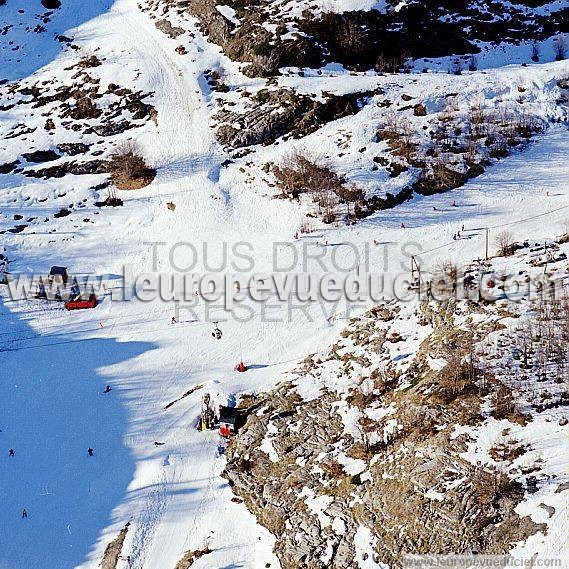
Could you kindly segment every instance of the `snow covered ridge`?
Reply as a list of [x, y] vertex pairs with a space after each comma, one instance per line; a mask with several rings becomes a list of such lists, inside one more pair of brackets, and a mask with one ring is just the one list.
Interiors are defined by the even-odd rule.
[[[329, 351], [311, 355], [272, 392], [241, 401], [249, 416], [244, 429], [228, 446], [225, 474], [235, 492], [277, 539], [275, 550], [283, 567], [401, 567], [404, 554], [509, 554], [522, 565], [537, 557], [545, 565], [565, 567], [566, 504], [567, 478], [566, 441], [569, 430], [568, 328], [569, 304], [568, 297], [556, 300], [483, 303], [454, 300], [380, 304], [361, 317], [353, 318]], [[531, 256], [527, 252], [498, 261], [502, 269], [512, 271]], [[566, 260], [553, 261], [550, 271], [569, 276]], [[538, 270], [530, 266], [521, 270], [527, 275]]]

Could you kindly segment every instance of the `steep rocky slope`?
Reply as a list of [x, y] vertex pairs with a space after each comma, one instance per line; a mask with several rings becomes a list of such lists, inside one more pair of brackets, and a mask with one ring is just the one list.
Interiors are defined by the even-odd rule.
[[[560, 296], [556, 301], [547, 286], [540, 286], [539, 300], [530, 301], [515, 293], [517, 304], [498, 299], [515, 290], [511, 279], [524, 280], [538, 271], [527, 268], [516, 274], [507, 268], [535, 260], [536, 248], [528, 245], [490, 277], [492, 266], [484, 267], [481, 281], [470, 268], [458, 279], [473, 299], [476, 286], [485, 279], [501, 280], [498, 290], [488, 289], [484, 301], [446, 300], [381, 304], [351, 322], [329, 352], [309, 356], [287, 381], [270, 393], [242, 401], [249, 415], [246, 425], [227, 450], [228, 462], [225, 477], [261, 523], [277, 537], [276, 551], [283, 567], [367, 567], [367, 560], [393, 567], [401, 566], [404, 554], [504, 554], [519, 549], [527, 556], [538, 555], [556, 516], [562, 516], [565, 467], [557, 463], [556, 452], [562, 452], [569, 413], [567, 330], [569, 307], [565, 289], [568, 276], [566, 254], [552, 245], [548, 277]], [[543, 518], [522, 505], [537, 502], [549, 515]], [[358, 544], [363, 534], [372, 549], [362, 550]], [[553, 453], [543, 450], [560, 444]], [[560, 554], [563, 545], [552, 543]]]
[[499, 3], [495, 2], [445, 2], [434, 5], [429, 2], [393, 2], [377, 3], [367, 10], [349, 6], [333, 6], [327, 3], [256, 1], [239, 2], [212, 0], [153, 0], [146, 4], [163, 17], [171, 12], [180, 17], [196, 17], [211, 41], [221, 46], [228, 57], [235, 61], [247, 62], [246, 73], [251, 76], [276, 74], [281, 67], [317, 68], [331, 62], [340, 63], [351, 69], [362, 71], [376, 67], [379, 71], [397, 70], [405, 66], [408, 59], [433, 58], [480, 53], [480, 44], [514, 44], [539, 42], [561, 32], [567, 32], [568, 7], [556, 2]]

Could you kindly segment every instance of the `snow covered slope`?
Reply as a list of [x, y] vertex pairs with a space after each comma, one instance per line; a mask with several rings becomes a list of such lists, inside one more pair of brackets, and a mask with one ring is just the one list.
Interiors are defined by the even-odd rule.
[[[450, 195], [418, 196], [395, 209], [378, 212], [356, 225], [325, 226], [315, 221], [314, 231], [297, 241], [291, 238], [306, 220], [306, 208], [293, 201], [271, 198], [274, 192], [262, 165], [296, 148], [294, 139], [254, 149], [244, 157], [230, 156], [215, 139], [217, 96], [206, 80], [206, 72], [223, 69], [231, 88], [258, 90], [266, 80], [248, 77], [201, 33], [192, 18], [183, 21], [186, 55], [175, 51], [183, 39], [167, 37], [134, 0], [87, 2], [66, 0], [47, 17], [39, 1], [8, 0], [0, 9], [0, 27], [11, 26], [0, 38], [1, 77], [9, 80], [0, 93], [0, 166], [8, 165], [0, 176], [0, 228], [12, 275], [45, 274], [53, 264], [67, 266], [71, 274], [109, 276], [110, 288], [120, 289], [125, 265], [135, 274], [173, 272], [192, 265], [191, 243], [201, 252], [191, 272], [225, 271], [223, 247], [248, 242], [256, 264], [248, 272], [272, 273], [275, 253], [285, 260], [292, 249], [313, 255], [307, 269], [320, 274], [328, 270], [314, 257], [321, 256], [330, 268], [333, 258], [345, 267], [353, 263], [353, 249], [341, 244], [352, 243], [361, 251], [370, 250], [369, 269], [395, 275], [409, 266], [402, 244], [411, 240], [421, 245], [426, 266], [442, 258], [469, 260], [483, 254], [484, 236], [478, 228], [509, 223], [516, 237], [553, 237], [561, 232], [568, 213], [569, 152], [566, 123], [566, 107], [557, 105], [557, 82], [569, 73], [566, 61], [455, 76], [351, 74], [343, 70], [329, 81], [316, 74], [282, 76], [277, 81], [304, 92], [333, 91], [352, 81], [349, 91], [379, 87], [392, 94], [425, 92], [433, 104], [442, 96], [437, 89], [462, 87], [501, 93], [510, 77], [522, 77], [533, 109], [548, 126], [523, 152], [516, 152]], [[10, 569], [98, 568], [107, 546], [130, 521], [117, 568], [173, 569], [188, 550], [212, 549], [191, 567], [278, 567], [273, 538], [234, 497], [222, 474], [224, 441], [215, 433], [199, 433], [195, 428], [204, 391], [232, 402], [239, 394], [269, 389], [305, 355], [333, 342], [347, 319], [346, 307], [313, 303], [293, 310], [273, 296], [266, 305], [248, 300], [235, 316], [203, 303], [185, 309], [166, 302], [112, 301], [108, 290], [95, 311], [67, 312], [58, 303], [10, 299], [4, 286], [0, 338], [0, 526], [0, 567]], [[136, 138], [157, 175], [151, 186], [121, 195], [124, 207], [100, 208], [93, 204], [107, 196], [107, 173], [94, 167], [87, 174], [68, 173], [69, 164], [102, 161], [127, 138]], [[373, 138], [365, 126], [378, 117], [370, 104], [354, 116], [334, 121], [299, 142], [318, 155], [328, 153], [334, 136], [346, 129], [356, 130], [348, 161], [329, 154], [335, 167], [357, 178], [360, 171], [357, 143]], [[78, 91], [95, 93], [100, 116], [71, 119]], [[21, 155], [50, 149], [58, 155], [41, 164]], [[452, 241], [462, 222], [472, 229], [469, 240]], [[30, 171], [63, 166], [57, 175], [29, 177]], [[218, 321], [224, 335], [219, 342], [211, 339], [212, 321]], [[232, 368], [242, 357], [252, 368], [240, 375]], [[88, 147], [72, 156], [59, 148], [70, 144]], [[388, 176], [375, 180], [382, 190], [392, 190]], [[95, 56], [100, 65], [78, 64]], [[389, 251], [389, 266], [384, 267], [385, 249]], [[57, 91], [73, 84], [73, 92]], [[46, 31], [32, 32], [37, 23]]]

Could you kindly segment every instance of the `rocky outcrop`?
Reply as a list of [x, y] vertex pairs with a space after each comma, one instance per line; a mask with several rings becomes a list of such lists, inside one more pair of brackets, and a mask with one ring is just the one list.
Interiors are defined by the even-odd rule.
[[92, 160], [87, 162], [77, 162], [73, 161], [50, 167], [32, 170], [30, 169], [24, 171], [23, 174], [28, 177], [49, 179], [50, 178], [61, 178], [68, 174], [80, 175], [89, 174], [104, 174], [110, 171], [109, 162], [101, 160]]
[[120, 558], [123, 545], [127, 535], [130, 524], [130, 522], [125, 525], [125, 526], [119, 533], [117, 537], [107, 545], [100, 567], [102, 569], [116, 569]]
[[89, 149], [89, 145], [82, 143], [62, 143], [57, 146], [57, 148], [59, 151], [69, 156], [73, 156], [87, 153]]
[[216, 133], [218, 140], [227, 147], [238, 148], [260, 144], [267, 145], [286, 135], [299, 138], [313, 132], [327, 123], [356, 113], [360, 110], [362, 101], [371, 96], [372, 92], [363, 92], [339, 96], [330, 94], [324, 102], [285, 89], [279, 89], [274, 91], [262, 90], [252, 97], [250, 106], [246, 112], [241, 113], [224, 109], [217, 114], [216, 118], [221, 124]]
[[26, 161], [31, 162], [38, 163], [52, 161], [56, 160], [60, 158], [59, 154], [52, 150], [45, 150], [41, 151], [37, 151], [21, 154]]
[[213, 552], [208, 546], [200, 550], [193, 550], [187, 551], [181, 560], [176, 564], [175, 569], [189, 569], [193, 563], [202, 557]]
[[[249, 64], [243, 70], [250, 76], [270, 76], [278, 74], [281, 67], [317, 68], [328, 62], [339, 62], [349, 69], [362, 70], [375, 68], [381, 71], [396, 71], [404, 66], [408, 58], [442, 57], [477, 53], [479, 49], [473, 40], [500, 42], [538, 41], [565, 30], [569, 9], [562, 7], [546, 12], [535, 9], [538, 5], [528, 0], [525, 7], [513, 4], [496, 9], [491, 3], [445, 2], [434, 4], [425, 0], [401, 5], [396, 2], [388, 2], [384, 10], [322, 12], [320, 6], [310, 6], [300, 14], [283, 12], [278, 3], [243, 0], [223, 4], [215, 0], [147, 0], [161, 16], [170, 8], [182, 16], [188, 14], [197, 18], [203, 31], [213, 43], [217, 43], [231, 60]], [[216, 8], [220, 3], [235, 10], [235, 16], [229, 19]]]
[[[269, 394], [242, 402], [249, 410], [246, 425], [228, 447], [225, 477], [256, 518], [277, 537], [275, 551], [284, 569], [300, 567], [349, 569], [363, 560], [354, 546], [354, 536], [362, 525], [375, 536], [374, 562], [400, 568], [404, 553], [424, 554], [469, 553], [503, 554], [544, 527], [518, 515], [514, 509], [524, 499], [524, 484], [503, 473], [472, 464], [461, 457], [470, 439], [468, 435], [454, 436], [455, 425], [477, 426], [483, 424], [482, 401], [495, 387], [488, 381], [485, 391], [476, 386], [477, 369], [460, 364], [472, 343], [471, 332], [456, 330], [454, 318], [459, 312], [453, 302], [434, 307], [423, 306], [420, 319], [433, 325], [433, 332], [418, 351], [405, 376], [373, 362], [373, 354], [384, 352], [386, 343], [396, 341], [388, 326], [398, 315], [393, 306], [381, 306], [353, 324], [342, 334], [344, 341], [334, 345], [327, 357], [309, 356], [298, 371], [299, 380], [285, 382]], [[335, 361], [342, 375], [365, 373], [367, 380], [342, 393], [324, 386], [316, 399], [304, 400], [296, 388], [302, 381], [315, 382], [321, 368], [329, 374]], [[443, 353], [449, 358], [448, 366], [433, 372], [425, 358]], [[482, 327], [477, 332], [483, 338], [491, 329]], [[346, 430], [347, 423], [357, 426]]]
[[197, 18], [203, 31], [213, 43], [220, 45], [228, 57], [235, 61], [248, 63], [243, 72], [250, 76], [270, 76], [276, 74], [281, 66], [319, 66], [322, 62], [321, 50], [311, 38], [298, 34], [293, 38], [281, 39], [282, 32], [275, 35], [262, 25], [266, 18], [263, 10], [256, 9], [247, 2], [237, 6], [240, 26], [225, 18], [217, 8], [217, 0], [189, 0], [182, 5], [181, 10], [187, 9], [191, 15]]
[[169, 37], [175, 39], [186, 32], [183, 28], [173, 26], [169, 20], [165, 19], [162, 19], [155, 22], [156, 28], [163, 32]]

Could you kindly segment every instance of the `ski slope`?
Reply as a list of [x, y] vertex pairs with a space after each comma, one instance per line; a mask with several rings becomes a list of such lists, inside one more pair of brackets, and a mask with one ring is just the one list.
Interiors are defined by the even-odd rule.
[[[208, 309], [202, 301], [194, 312], [163, 302], [113, 302], [107, 295], [95, 311], [68, 313], [59, 306], [5, 298], [1, 309], [0, 456], [0, 567], [8, 569], [98, 568], [106, 546], [129, 520], [131, 525], [125, 542], [119, 568], [172, 569], [187, 550], [208, 546], [214, 551], [198, 560], [194, 568], [279, 567], [272, 550], [273, 538], [242, 505], [231, 501], [232, 492], [220, 474], [224, 468], [223, 442], [216, 433], [199, 433], [195, 428], [204, 392], [218, 393], [221, 399], [270, 388], [305, 355], [333, 342], [348, 317], [345, 307], [314, 303], [288, 314], [287, 305], [272, 297], [266, 307], [249, 301], [250, 319], [238, 321], [220, 307]], [[285, 260], [293, 248], [323, 257], [325, 268], [316, 259], [308, 260], [308, 271], [322, 274], [334, 259], [348, 268], [354, 264], [353, 251], [345, 242], [370, 251], [369, 270], [394, 276], [410, 266], [401, 244], [414, 241], [425, 253], [419, 257], [426, 266], [447, 258], [466, 261], [484, 255], [483, 227], [507, 226], [517, 238], [555, 236], [569, 217], [569, 151], [567, 126], [552, 127], [523, 153], [512, 156], [453, 194], [416, 199], [394, 210], [380, 213], [354, 226], [319, 230], [296, 241], [291, 238], [304, 219], [301, 210], [291, 202], [271, 199], [251, 190], [238, 167], [222, 168], [226, 156], [215, 142], [209, 123], [210, 94], [202, 73], [218, 65], [232, 65], [196, 32], [194, 57], [176, 56], [176, 42], [162, 35], [131, 0], [117, 0], [110, 9], [86, 21], [75, 32], [75, 42], [105, 52], [112, 73], [140, 72], [136, 87], [153, 92], [159, 127], [148, 126], [138, 138], [158, 172], [156, 180], [144, 190], [121, 194], [125, 207], [102, 211], [93, 224], [70, 231], [66, 218], [55, 222], [56, 233], [3, 234], [13, 273], [44, 273], [53, 264], [68, 266], [70, 273], [111, 275], [117, 287], [126, 264], [135, 275], [147, 272], [174, 272], [168, 254], [180, 241], [207, 248], [207, 259], [200, 255], [193, 272], [210, 272], [212, 267], [223, 267], [223, 244], [249, 243], [255, 260], [254, 273], [271, 273], [275, 252]], [[13, 174], [0, 179], [10, 191], [0, 196], [1, 211], [21, 203], [41, 183]], [[100, 178], [87, 176], [75, 185], [65, 180], [50, 181], [82, 197], [88, 184]], [[175, 264], [190, 263], [188, 246], [175, 249]], [[218, 321], [224, 335], [219, 342], [211, 338], [212, 321]], [[243, 375], [232, 370], [240, 358], [253, 368]], [[456, 242], [451, 238], [464, 222], [469, 237]], [[165, 410], [167, 405], [195, 386], [204, 386]], [[168, 200], [176, 203], [175, 213], [165, 208]], [[151, 244], [161, 242], [156, 257]], [[95, 215], [91, 206], [82, 212]], [[20, 518], [25, 507], [30, 517]], [[50, 63], [50, 74], [59, 63]]]

